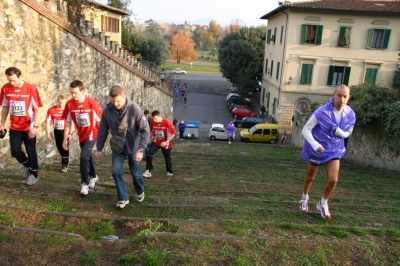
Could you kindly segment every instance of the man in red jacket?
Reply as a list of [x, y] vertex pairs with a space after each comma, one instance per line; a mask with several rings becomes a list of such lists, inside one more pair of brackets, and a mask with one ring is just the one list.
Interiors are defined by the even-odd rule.
[[[39, 180], [38, 173], [38, 160], [36, 150], [36, 136], [40, 121], [39, 108], [43, 106], [37, 88], [23, 80], [21, 71], [15, 67], [6, 68], [5, 74], [9, 82], [5, 84], [1, 89], [0, 100], [2, 106], [2, 110], [0, 126], [0, 134], [5, 133], [5, 122], [10, 112], [10, 141], [11, 155], [17, 159], [24, 167], [22, 178], [26, 185], [33, 185]], [[23, 152], [21, 146], [23, 142], [27, 155]]]
[[98, 103], [95, 99], [84, 96], [84, 84], [78, 80], [74, 80], [70, 85], [70, 91], [73, 98], [67, 102], [61, 118], [66, 119], [66, 125], [64, 131], [63, 148], [68, 151], [68, 143], [72, 140], [71, 131], [71, 122], [73, 122], [76, 129], [81, 149], [80, 164], [81, 184], [82, 182], [81, 194], [86, 196], [89, 192], [89, 188], [94, 188], [96, 183], [99, 179], [97, 175], [95, 162], [91, 152], [97, 139], [99, 123], [102, 115], [102, 111]]

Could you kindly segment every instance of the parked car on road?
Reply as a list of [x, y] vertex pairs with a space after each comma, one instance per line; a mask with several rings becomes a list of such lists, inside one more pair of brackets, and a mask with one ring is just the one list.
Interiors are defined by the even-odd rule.
[[226, 98], [226, 101], [229, 101], [231, 97], [241, 97], [239, 94], [235, 93], [229, 93]]
[[232, 110], [232, 116], [235, 118], [241, 118], [249, 116], [257, 116], [258, 114], [254, 111], [246, 107], [239, 106]]
[[173, 75], [174, 73], [177, 74], [187, 74], [187, 72], [186, 71], [181, 69], [182, 68], [174, 68], [172, 71]]
[[265, 123], [266, 121], [266, 119], [265, 118], [253, 117], [245, 117], [241, 119], [235, 119], [234, 121], [234, 125], [237, 127], [250, 128], [257, 124]]
[[209, 139], [212, 140], [218, 140], [216, 139], [227, 140], [228, 138], [228, 136], [223, 124], [221, 124], [215, 123], [214, 125], [213, 123], [209, 131]]
[[253, 110], [255, 106], [254, 105], [250, 100], [247, 100], [247, 98], [243, 99], [244, 98], [233, 98], [227, 102], [227, 105], [228, 109], [233, 109], [230, 107], [234, 104], [239, 105], [243, 105]]
[[279, 128], [277, 124], [258, 124], [256, 125], [255, 125], [249, 129], [245, 129], [241, 131], [239, 135], [241, 140], [244, 142], [248, 142], [252, 141], [257, 142], [268, 142], [272, 144], [278, 143], [279, 139]]

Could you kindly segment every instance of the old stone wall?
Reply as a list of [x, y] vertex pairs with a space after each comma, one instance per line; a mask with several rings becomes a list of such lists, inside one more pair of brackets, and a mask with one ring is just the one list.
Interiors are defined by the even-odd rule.
[[[343, 158], [347, 161], [355, 164], [369, 167], [380, 168], [393, 171], [400, 171], [400, 156], [396, 155], [393, 151], [391, 151], [384, 135], [376, 128], [356, 126], [354, 129], [352, 134], [349, 139], [346, 156]], [[292, 129], [291, 144], [293, 147], [302, 148], [304, 143], [304, 138], [301, 133], [302, 130], [310, 115], [310, 113], [304, 113], [297, 109]]]
[[[69, 85], [72, 80], [78, 79], [84, 82], [87, 95], [96, 99], [103, 107], [108, 101], [108, 91], [110, 87], [117, 84], [124, 87], [129, 98], [136, 102], [144, 109], [159, 110], [163, 116], [172, 119], [172, 94], [169, 88], [153, 84], [157, 77], [147, 69], [131, 57], [124, 51], [100, 36], [83, 36], [74, 28], [58, 15], [52, 1], [34, 0], [1, 0], [0, 5], [0, 72], [4, 73], [5, 69], [12, 66], [18, 67], [22, 72], [24, 80], [35, 85], [38, 89], [44, 106], [41, 110], [42, 123], [38, 135], [38, 154], [40, 163], [48, 163], [59, 162], [59, 156], [53, 141], [48, 141], [45, 137], [45, 116], [47, 109], [56, 103], [56, 99], [59, 94], [69, 95]], [[8, 133], [5, 139], [0, 140], [0, 168], [18, 166], [18, 162], [10, 156]], [[76, 159], [79, 155], [80, 150], [77, 141], [74, 141], [70, 147], [72, 160]]]

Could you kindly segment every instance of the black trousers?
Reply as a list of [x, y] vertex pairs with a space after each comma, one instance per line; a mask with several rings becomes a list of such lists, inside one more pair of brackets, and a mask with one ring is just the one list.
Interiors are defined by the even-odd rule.
[[63, 167], [63, 165], [68, 166], [69, 160], [69, 150], [64, 150], [62, 146], [64, 134], [64, 130], [56, 130], [55, 128], [54, 133], [56, 146], [61, 157], [62, 158], [61, 163]]
[[[36, 149], [36, 137], [29, 139], [28, 136], [29, 131], [20, 131], [10, 130], [10, 138], [11, 155], [20, 163], [29, 169], [31, 175], [32, 173], [36, 178], [38, 175], [38, 159]], [[27, 155], [23, 152], [21, 146], [23, 142]]]
[[91, 177], [95, 177], [97, 173], [96, 172], [96, 167], [94, 159], [92, 154], [92, 150], [94, 146], [96, 141], [87, 141], [83, 142], [80, 142], [81, 152], [80, 161], [80, 165], [81, 183], [84, 184], [88, 185], [89, 183], [89, 176]]
[[153, 156], [160, 148], [161, 150], [165, 160], [166, 167], [166, 171], [172, 173], [173, 173], [171, 157], [171, 149], [164, 149], [157, 145], [153, 142], [154, 143], [151, 143], [149, 148], [146, 154], [146, 170], [152, 171], [154, 169], [152, 161], [153, 161]]
[[183, 138], [184, 131], [179, 131], [179, 132], [180, 139], [184, 139]]

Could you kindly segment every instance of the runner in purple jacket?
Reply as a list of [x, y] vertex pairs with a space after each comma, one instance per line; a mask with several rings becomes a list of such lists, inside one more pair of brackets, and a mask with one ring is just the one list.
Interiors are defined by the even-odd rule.
[[235, 133], [235, 124], [234, 126], [233, 121], [231, 121], [227, 126], [228, 144], [229, 143], [230, 145], [232, 140], [233, 142], [233, 138]]
[[323, 196], [317, 205], [317, 208], [320, 212], [322, 217], [326, 219], [331, 219], [327, 201], [332, 194], [336, 186], [338, 180], [340, 165], [340, 161], [346, 153], [346, 149], [344, 145], [344, 139], [351, 135], [356, 119], [355, 113], [347, 104], [350, 97], [350, 89], [344, 85], [340, 85], [336, 89], [331, 100], [321, 107], [312, 114], [302, 131], [305, 141], [301, 155], [308, 163], [307, 172], [304, 182], [303, 194], [300, 202], [300, 210], [304, 213], [308, 211], [308, 193], [315, 178], [320, 165], [325, 164], [328, 180], [325, 187]]

